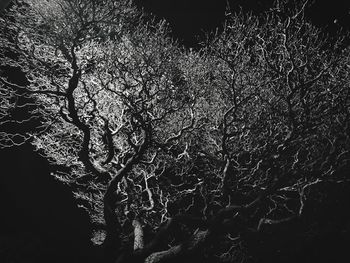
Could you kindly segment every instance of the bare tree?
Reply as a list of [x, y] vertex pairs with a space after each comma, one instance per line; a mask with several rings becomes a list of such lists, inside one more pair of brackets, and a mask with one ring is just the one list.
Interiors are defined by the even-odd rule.
[[[230, 204], [243, 204], [242, 212], [233, 207], [237, 217], [241, 216], [246, 224], [259, 231], [266, 224], [284, 223], [302, 216], [310, 188], [319, 183], [349, 181], [343, 174], [349, 167], [349, 94], [347, 88], [349, 81], [348, 67], [349, 63], [348, 48], [342, 46], [341, 40], [333, 42], [307, 21], [304, 16], [306, 2], [301, 6], [282, 4], [267, 12], [263, 18], [241, 13], [228, 15], [223, 31], [215, 35], [208, 43], [208, 52], [215, 64], [213, 92], [209, 99], [217, 101], [208, 104], [221, 105], [216, 110], [220, 109], [216, 116], [206, 129], [207, 141], [213, 146], [203, 151], [206, 160], [216, 158], [216, 169], [208, 168], [209, 173], [215, 172], [217, 178], [215, 186], [208, 191], [213, 194], [207, 196], [208, 203], [217, 203], [229, 210]], [[240, 239], [237, 235], [235, 240], [239, 245]], [[232, 240], [227, 241], [232, 244]]]
[[[198, 52], [185, 50], [169, 38], [166, 23], [149, 22], [127, 1], [72, 1], [64, 0], [46, 1], [18, 1], [1, 20], [2, 67], [19, 67], [26, 75], [29, 85], [21, 86], [2, 77], [0, 91], [2, 96], [0, 114], [1, 125], [19, 122], [5, 114], [19, 106], [13, 98], [25, 98], [20, 107], [33, 106], [22, 122], [34, 117], [41, 122], [34, 132], [22, 134], [6, 132], [1, 134], [1, 146], [6, 147], [20, 143], [29, 138], [36, 149], [54, 164], [62, 168], [52, 174], [62, 182], [72, 186], [78, 205], [89, 213], [95, 229], [92, 240], [103, 248], [106, 261], [131, 262], [164, 262], [183, 259], [199, 254], [216, 242], [224, 245], [218, 248], [221, 260], [244, 260], [245, 255], [239, 246], [247, 233], [258, 233], [268, 224], [278, 224], [299, 218], [303, 213], [309, 189], [321, 182], [342, 182], [348, 179], [339, 175], [339, 171], [349, 166], [349, 50], [341, 46], [341, 41], [333, 43], [317, 29], [307, 22], [304, 16], [305, 5], [289, 7], [282, 4], [258, 17], [241, 13], [228, 15], [223, 30], [207, 40], [208, 45]], [[147, 227], [151, 229], [148, 237], [144, 231]], [[20, 136], [17, 143], [12, 136]]]

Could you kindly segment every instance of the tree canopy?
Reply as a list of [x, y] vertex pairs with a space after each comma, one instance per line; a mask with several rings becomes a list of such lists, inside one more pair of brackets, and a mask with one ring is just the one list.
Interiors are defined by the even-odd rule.
[[[0, 119], [2, 128], [0, 143], [2, 147], [10, 147], [28, 140], [58, 169], [51, 175], [70, 186], [79, 206], [88, 212], [94, 227], [91, 240], [103, 249], [106, 262], [167, 262], [197, 255], [222, 261], [249, 260], [241, 244], [250, 235], [258, 235], [268, 225], [275, 225], [300, 219], [307, 207], [308, 197], [315, 185], [326, 182], [345, 183], [350, 159], [350, 137], [349, 50], [340, 39], [334, 41], [308, 22], [304, 15], [306, 5], [278, 1], [274, 8], [260, 15], [227, 12], [223, 30], [209, 36], [200, 50], [188, 50], [171, 39], [166, 21], [155, 22], [136, 10], [131, 1], [63, 0], [18, 0], [8, 8], [0, 20], [0, 46], [1, 68], [19, 68], [26, 76], [28, 85], [22, 86], [1, 77], [0, 87], [1, 97]], [[34, 121], [36, 126], [29, 131], [18, 131], [17, 126]]]

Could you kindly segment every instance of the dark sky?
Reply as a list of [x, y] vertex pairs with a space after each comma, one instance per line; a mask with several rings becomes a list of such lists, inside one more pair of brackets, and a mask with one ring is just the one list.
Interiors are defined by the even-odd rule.
[[[146, 11], [155, 15], [159, 18], [165, 18], [169, 23], [172, 29], [174, 36], [186, 45], [191, 46], [196, 45], [196, 35], [200, 34], [204, 31], [213, 30], [223, 22], [224, 14], [227, 0], [140, 0], [136, 0], [137, 4], [143, 7]], [[321, 27], [325, 27], [328, 32], [334, 32], [341, 27], [346, 28], [349, 32], [350, 26], [350, 0], [309, 0], [310, 3], [313, 2], [312, 7], [308, 10], [307, 14], [314, 24]], [[258, 13], [272, 6], [273, 0], [228, 0], [232, 10], [239, 10], [239, 6], [248, 11], [252, 11]]]

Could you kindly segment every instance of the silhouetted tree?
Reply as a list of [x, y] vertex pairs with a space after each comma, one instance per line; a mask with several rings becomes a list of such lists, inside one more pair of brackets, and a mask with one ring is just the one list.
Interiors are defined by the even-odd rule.
[[[61, 181], [72, 186], [79, 206], [88, 211], [95, 228], [92, 240], [103, 248], [105, 260], [110, 262], [167, 262], [202, 255], [199, 260], [210, 253], [219, 255], [220, 260], [244, 260], [247, 256], [241, 246], [248, 234], [259, 234], [267, 224], [273, 225], [295, 220], [302, 216], [310, 188], [321, 182], [343, 182], [348, 180], [338, 173], [349, 166], [349, 49], [341, 46], [341, 41], [333, 43], [304, 18], [305, 5], [289, 7], [285, 2], [258, 17], [241, 13], [228, 15], [222, 32], [215, 34], [199, 52], [185, 50], [169, 38], [166, 23], [149, 22], [127, 1], [34, 0], [16, 2], [0, 21], [2, 66], [19, 67], [26, 74], [29, 84], [23, 87], [2, 78], [0, 90], [2, 94], [0, 117], [2, 124], [20, 122], [5, 115], [17, 106], [15, 98], [29, 98], [31, 102], [24, 101], [19, 107], [34, 105], [22, 122], [34, 117], [40, 119], [41, 125], [31, 133], [3, 132], [0, 139], [1, 145], [6, 148], [29, 138], [36, 149], [54, 164], [66, 168], [52, 174]], [[19, 136], [17, 143], [12, 136]]]

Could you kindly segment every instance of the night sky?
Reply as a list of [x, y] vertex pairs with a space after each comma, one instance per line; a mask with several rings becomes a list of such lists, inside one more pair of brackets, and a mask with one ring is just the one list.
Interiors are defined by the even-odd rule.
[[[240, 6], [246, 11], [251, 11], [254, 13], [258, 13], [271, 7], [274, 1], [272, 0], [216, 0], [162, 0], [135, 0], [139, 6], [144, 8], [145, 11], [154, 15], [158, 18], [165, 18], [168, 22], [173, 32], [174, 37], [187, 46], [193, 47], [196, 46], [198, 37], [196, 37], [206, 31], [213, 31], [223, 23], [226, 6], [227, 1], [233, 11], [239, 10]], [[349, 32], [350, 28], [350, 0], [312, 0], [308, 1], [313, 4], [307, 12], [308, 16], [314, 24], [325, 29], [328, 32], [335, 34], [342, 27]]]

